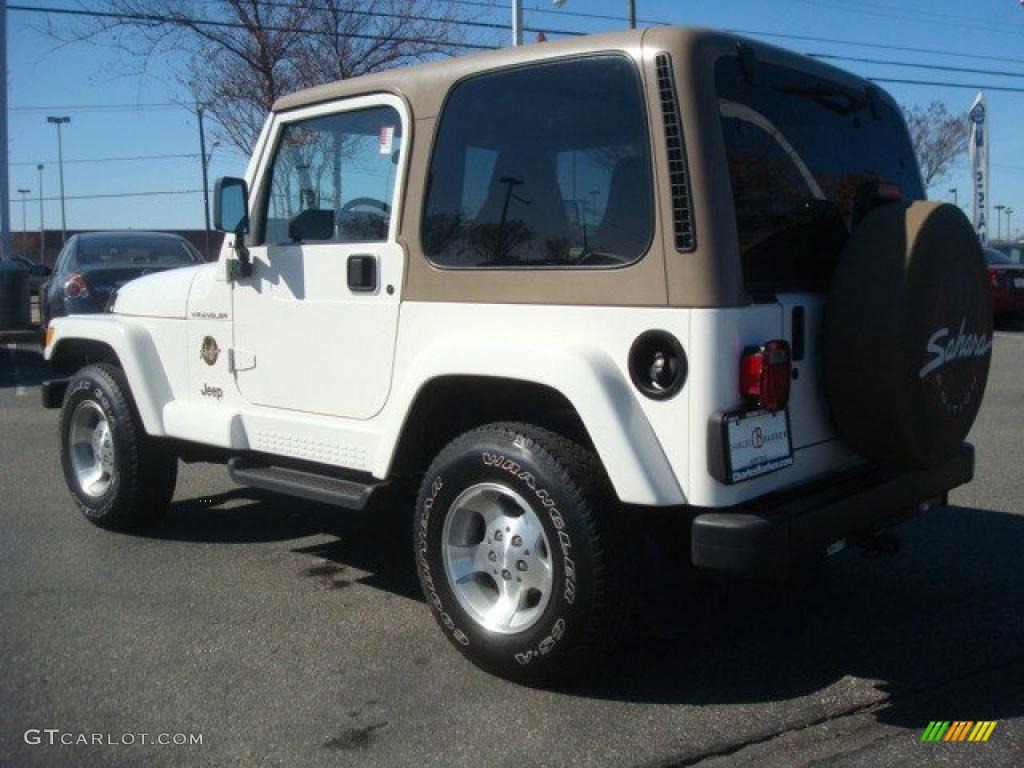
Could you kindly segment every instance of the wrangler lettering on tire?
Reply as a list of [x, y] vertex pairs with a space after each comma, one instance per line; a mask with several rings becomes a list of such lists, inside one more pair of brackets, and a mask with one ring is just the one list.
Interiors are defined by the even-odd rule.
[[454, 440], [438, 456], [426, 474], [417, 505], [416, 536], [417, 569], [428, 605], [457, 648], [479, 666], [510, 678], [536, 682], [573, 674], [594, 663], [610, 646], [621, 624], [634, 561], [628, 555], [631, 538], [617, 518], [615, 497], [597, 459], [588, 450], [558, 434], [526, 424], [500, 423], [480, 427]]

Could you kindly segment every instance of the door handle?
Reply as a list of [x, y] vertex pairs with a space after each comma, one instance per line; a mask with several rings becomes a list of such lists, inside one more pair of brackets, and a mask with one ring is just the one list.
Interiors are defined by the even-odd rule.
[[349, 289], [355, 292], [373, 292], [377, 290], [377, 257], [371, 254], [355, 254], [348, 257], [347, 266], [347, 279]]

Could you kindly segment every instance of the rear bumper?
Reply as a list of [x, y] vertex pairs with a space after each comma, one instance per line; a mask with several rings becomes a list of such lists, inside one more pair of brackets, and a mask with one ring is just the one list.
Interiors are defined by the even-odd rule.
[[933, 469], [897, 473], [878, 470], [864, 470], [834, 479], [825, 486], [780, 494], [745, 505], [696, 515], [692, 525], [691, 558], [696, 567], [726, 572], [764, 575], [783, 574], [799, 561], [826, 554], [828, 547], [849, 538], [872, 533], [917, 513], [930, 502], [942, 499], [948, 491], [972, 480], [974, 471], [974, 448], [966, 442], [953, 459]]

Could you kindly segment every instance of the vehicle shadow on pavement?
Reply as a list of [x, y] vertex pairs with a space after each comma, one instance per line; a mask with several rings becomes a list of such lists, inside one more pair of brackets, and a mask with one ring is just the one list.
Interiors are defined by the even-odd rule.
[[[565, 690], [576, 695], [627, 701], [707, 705], [781, 701], [822, 691], [849, 676], [877, 680], [876, 689], [895, 703], [906, 700], [908, 705], [887, 709], [888, 718], [917, 717], [913, 699], [947, 682], [998, 669], [1014, 670], [1019, 679], [1024, 671], [1024, 574], [1020, 556], [1024, 543], [1024, 516], [957, 506], [930, 512], [895, 529], [904, 546], [897, 556], [868, 560], [854, 550], [816, 566], [786, 582], [769, 583], [709, 578], [693, 574], [649, 580], [629, 637], [599, 677]], [[948, 711], [929, 718], [1000, 719], [1024, 712], [1019, 683], [1004, 690], [1002, 699], [990, 697], [985, 713]]]
[[[333, 537], [332, 541], [299, 547], [292, 551], [337, 565], [341, 569], [355, 568], [370, 575], [357, 579], [359, 583], [415, 600], [422, 600], [412, 555], [412, 509], [410, 504], [385, 504], [359, 513], [246, 487], [240, 487], [217, 495], [174, 502], [167, 514], [156, 527], [144, 533], [148, 538], [192, 542], [241, 544], [297, 540], [321, 534]], [[326, 575], [323, 564], [312, 561], [309, 576], [320, 577]]]
[[[844, 677], [875, 679], [878, 696], [864, 705], [890, 700], [881, 718], [918, 727], [920, 694], [941, 699], [944, 684], [1005, 668], [1020, 677], [1024, 671], [1024, 575], [1019, 554], [1024, 550], [1024, 515], [956, 506], [934, 510], [895, 529], [903, 548], [896, 557], [866, 558], [855, 549], [812, 567], [788, 581], [771, 582], [718, 578], [678, 570], [662, 560], [646, 579], [624, 643], [607, 665], [585, 681], [561, 689], [562, 694], [620, 701], [704, 705], [782, 701], [823, 692], [822, 704], [841, 696]], [[357, 583], [421, 601], [411, 548], [411, 505], [391, 503], [363, 513], [351, 513], [241, 487], [206, 500], [178, 501], [151, 537], [177, 540], [228, 543], [287, 541], [321, 533], [333, 540], [294, 548], [293, 552], [310, 556], [309, 577], [335, 578], [351, 568], [370, 574]], [[985, 712], [933, 712], [929, 719], [967, 717], [996, 720], [1021, 714], [1024, 704], [1019, 683], [987, 697]], [[951, 692], [948, 707], [958, 709], [957, 699]]]
[[167, 513], [155, 527], [144, 532], [144, 537], [165, 540], [225, 544], [248, 544], [299, 539], [318, 533], [323, 527], [322, 523], [308, 507], [317, 506], [253, 488], [240, 487], [223, 493], [173, 502]]

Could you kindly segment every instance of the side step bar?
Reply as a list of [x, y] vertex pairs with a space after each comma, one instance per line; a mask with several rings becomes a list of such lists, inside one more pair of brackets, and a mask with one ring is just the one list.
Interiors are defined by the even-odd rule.
[[237, 484], [268, 490], [357, 511], [366, 507], [373, 492], [387, 483], [362, 483], [307, 471], [263, 464], [242, 458], [236, 457], [229, 460], [227, 465], [229, 476]]

